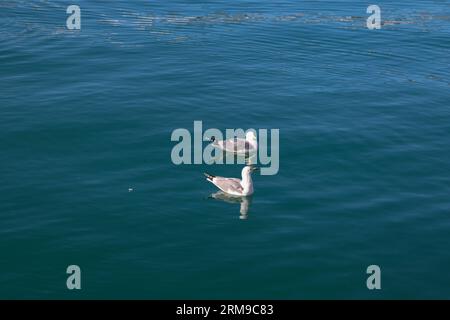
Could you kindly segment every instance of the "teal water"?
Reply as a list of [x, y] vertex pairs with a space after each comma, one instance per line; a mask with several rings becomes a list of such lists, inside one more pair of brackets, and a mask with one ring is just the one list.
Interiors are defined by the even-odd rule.
[[[78, 1], [81, 8], [81, 31], [65, 29], [67, 1], [36, 1], [1, 1], [0, 11], [0, 298], [143, 298], [147, 299], [227, 298], [330, 299], [341, 298], [450, 298], [450, 148], [450, 1], [284, 1]], [[240, 176], [240, 165], [174, 165], [171, 161], [171, 132], [177, 128], [193, 129], [193, 120], [202, 120], [204, 128], [280, 128], [280, 170], [276, 176], [254, 176], [255, 190], [246, 219], [241, 219], [240, 205], [207, 198], [217, 190], [202, 177], [203, 170], [225, 176]], [[365, 28], [368, 4], [380, 5], [383, 24], [381, 31]], [[82, 269], [81, 291], [66, 289], [66, 268], [73, 263]], [[366, 267], [373, 264], [381, 266], [381, 290], [369, 291], [366, 286]]]

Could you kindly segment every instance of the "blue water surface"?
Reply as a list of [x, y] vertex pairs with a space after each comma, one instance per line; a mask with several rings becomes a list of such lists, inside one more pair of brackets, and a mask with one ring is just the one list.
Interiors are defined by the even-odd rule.
[[[450, 1], [301, 1], [295, 0], [177, 1], [14, 1], [0, 1], [0, 298], [53, 298], [228, 299], [450, 298], [450, 164]], [[243, 218], [238, 204], [208, 198], [216, 189], [201, 176], [204, 170], [218, 175], [239, 177], [242, 165], [173, 165], [171, 132], [179, 127], [192, 131], [194, 120], [203, 121], [203, 128], [280, 129], [280, 171], [274, 176], [254, 175], [255, 193]], [[66, 286], [66, 266], [74, 264], [82, 269], [82, 289], [70, 291]], [[373, 263], [381, 268], [381, 290], [366, 289], [366, 268]], [[67, 8], [72, 3], [81, 7], [81, 30], [66, 29]], [[382, 22], [380, 31], [366, 28], [367, 6], [380, 5]]]

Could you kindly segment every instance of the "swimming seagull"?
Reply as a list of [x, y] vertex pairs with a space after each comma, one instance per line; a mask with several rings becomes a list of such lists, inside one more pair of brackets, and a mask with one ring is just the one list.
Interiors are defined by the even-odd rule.
[[218, 140], [213, 136], [211, 137], [212, 145], [226, 152], [227, 152], [239, 155], [245, 155], [250, 154], [256, 152], [258, 147], [256, 135], [253, 131], [247, 131], [245, 139], [239, 138], [233, 138], [225, 140]]
[[226, 193], [231, 195], [238, 196], [248, 196], [254, 193], [252, 178], [251, 177], [251, 172], [258, 170], [258, 168], [253, 166], [245, 166], [242, 170], [242, 179], [220, 177], [205, 173], [206, 179], [211, 182], [221, 190]]

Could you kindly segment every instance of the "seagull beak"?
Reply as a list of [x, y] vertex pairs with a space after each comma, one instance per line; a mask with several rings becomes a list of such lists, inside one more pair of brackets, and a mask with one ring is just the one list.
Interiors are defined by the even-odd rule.
[[257, 167], [252, 167], [252, 171], [251, 169], [252, 172], [261, 170]]

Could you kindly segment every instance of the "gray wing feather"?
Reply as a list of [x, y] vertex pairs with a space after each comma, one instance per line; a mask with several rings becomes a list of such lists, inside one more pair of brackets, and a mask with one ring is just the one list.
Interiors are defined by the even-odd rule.
[[224, 150], [228, 152], [239, 153], [245, 153], [246, 151], [250, 151], [254, 148], [253, 147], [249, 142], [244, 139], [243, 139], [233, 138], [235, 139], [230, 139], [218, 142], [217, 145]]
[[217, 187], [223, 191], [228, 192], [235, 192], [240, 193], [244, 190], [241, 184], [240, 179], [234, 178], [214, 177], [213, 182]]

